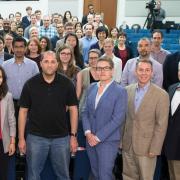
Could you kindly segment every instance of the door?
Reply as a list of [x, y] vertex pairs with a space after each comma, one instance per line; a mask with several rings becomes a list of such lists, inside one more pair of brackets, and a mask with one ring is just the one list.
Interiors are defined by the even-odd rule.
[[112, 27], [116, 26], [116, 22], [117, 8], [117, 0], [109, 0], [111, 1], [107, 0], [84, 0], [84, 14], [88, 14], [88, 4], [92, 4], [94, 5], [94, 9], [96, 13], [97, 12], [101, 13], [104, 21], [104, 23], [108, 25], [109, 29]]

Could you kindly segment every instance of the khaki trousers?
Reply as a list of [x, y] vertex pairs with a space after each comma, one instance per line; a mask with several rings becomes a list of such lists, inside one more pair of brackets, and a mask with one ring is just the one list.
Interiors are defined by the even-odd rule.
[[170, 176], [170, 180], [180, 180], [180, 161], [178, 160], [168, 160], [169, 172]]
[[128, 152], [123, 151], [122, 156], [123, 154], [123, 180], [153, 180], [155, 168], [156, 166], [156, 157], [152, 158], [151, 158], [147, 156], [141, 156], [137, 155], [131, 150], [132, 151]]

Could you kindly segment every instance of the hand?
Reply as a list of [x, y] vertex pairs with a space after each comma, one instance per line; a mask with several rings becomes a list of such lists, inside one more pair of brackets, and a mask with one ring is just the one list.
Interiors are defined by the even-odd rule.
[[96, 146], [99, 142], [97, 140], [95, 135], [91, 133], [87, 133], [86, 136], [88, 142], [91, 147]]
[[14, 154], [15, 150], [15, 143], [11, 143], [9, 144], [8, 153], [9, 151], [8, 155], [10, 156]]
[[18, 145], [20, 153], [25, 154], [26, 154], [26, 143], [25, 139], [19, 139]]
[[76, 153], [78, 145], [77, 138], [73, 136], [71, 136], [70, 139], [70, 147], [71, 153]]
[[148, 157], [153, 158], [157, 156], [153, 153], [149, 152], [148, 155]]

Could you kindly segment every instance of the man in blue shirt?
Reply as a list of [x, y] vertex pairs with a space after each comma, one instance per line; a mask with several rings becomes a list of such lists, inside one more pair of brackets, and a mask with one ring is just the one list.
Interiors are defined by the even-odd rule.
[[19, 100], [21, 92], [25, 82], [32, 77], [38, 73], [39, 73], [39, 70], [37, 65], [36, 62], [33, 61], [25, 57], [25, 55], [27, 43], [25, 39], [21, 37], [20, 37], [13, 39], [13, 45], [14, 57], [4, 62], [3, 63], [2, 65], [6, 73], [7, 77], [7, 82], [9, 90], [12, 94], [14, 102], [15, 110], [15, 114], [16, 120], [18, 120], [19, 104]]
[[93, 44], [97, 42], [97, 38], [92, 36], [94, 27], [93, 26], [92, 24], [86, 24], [85, 27], [85, 36], [79, 40], [82, 42], [83, 46], [83, 52], [82, 50], [83, 54], [83, 58], [85, 63], [88, 64], [88, 53], [91, 46]]

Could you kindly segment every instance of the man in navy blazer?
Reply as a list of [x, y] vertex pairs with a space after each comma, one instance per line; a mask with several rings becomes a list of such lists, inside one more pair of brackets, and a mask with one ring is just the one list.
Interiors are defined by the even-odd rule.
[[27, 7], [26, 8], [27, 15], [22, 18], [22, 22], [24, 29], [27, 27], [31, 24], [31, 18], [30, 17], [32, 13], [32, 7], [29, 6]]
[[169, 169], [170, 179], [175, 180], [176, 180], [180, 179], [180, 174], [179, 170], [180, 166], [180, 152], [179, 154], [180, 148], [180, 120], [179, 122], [180, 118], [180, 63], [179, 61], [178, 68], [178, 76], [179, 82], [174, 84], [169, 87], [169, 95], [171, 104], [170, 109], [168, 127], [167, 132], [164, 144], [164, 148], [165, 156], [167, 157]]
[[121, 127], [124, 121], [127, 107], [127, 94], [125, 89], [112, 80], [114, 63], [113, 65], [112, 59], [106, 56], [102, 56], [98, 61], [96, 70], [99, 77], [100, 81], [97, 83], [92, 84], [88, 90], [86, 100], [85, 106], [82, 112], [82, 116], [83, 126], [86, 137], [87, 143], [87, 147], [86, 147], [90, 161], [92, 171], [93, 175], [96, 180], [109, 180], [113, 179], [112, 168], [113, 170], [114, 163], [118, 150], [120, 140], [121, 136]]

